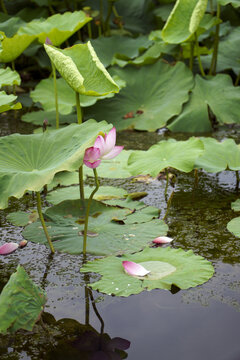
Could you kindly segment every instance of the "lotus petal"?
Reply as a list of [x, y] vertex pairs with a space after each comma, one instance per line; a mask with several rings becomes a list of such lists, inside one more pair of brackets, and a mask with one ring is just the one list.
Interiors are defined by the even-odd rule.
[[122, 264], [124, 268], [124, 269], [129, 275], [138, 276], [144, 276], [146, 275], [151, 272], [146, 269], [141, 265], [134, 262], [128, 261], [123, 261]]
[[6, 255], [11, 253], [15, 251], [19, 246], [17, 243], [11, 242], [9, 243], [5, 243], [4, 245], [0, 246], [0, 254], [2, 255]]
[[152, 242], [156, 244], [164, 244], [172, 242], [173, 240], [172, 238], [164, 236], [159, 237], [155, 238]]
[[100, 154], [100, 149], [96, 147], [90, 147], [85, 150], [85, 153], [83, 161], [86, 166], [91, 168], [95, 168], [99, 166], [101, 162], [100, 158], [99, 160]]
[[118, 155], [119, 155], [122, 150], [123, 150], [124, 146], [115, 146], [110, 152], [105, 155], [101, 157], [104, 160], [112, 159], [114, 158]]

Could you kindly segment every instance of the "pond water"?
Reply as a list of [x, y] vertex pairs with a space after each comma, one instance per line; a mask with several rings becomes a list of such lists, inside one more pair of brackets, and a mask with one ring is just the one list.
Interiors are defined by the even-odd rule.
[[[46, 290], [48, 298], [44, 316], [45, 330], [40, 324], [36, 325], [32, 333], [21, 331], [11, 336], [0, 336], [0, 360], [19, 359], [23, 360], [34, 359], [91, 359], [101, 359], [158, 360], [162, 358], [168, 360], [240, 360], [240, 240], [231, 234], [226, 228], [228, 221], [237, 216], [231, 209], [231, 202], [239, 197], [235, 173], [226, 171], [219, 174], [210, 174], [199, 172], [197, 185], [193, 173], [183, 175], [176, 171], [177, 179], [176, 183], [169, 186], [168, 195], [174, 190], [171, 206], [166, 221], [169, 227], [168, 236], [173, 237], [174, 241], [171, 246], [193, 251], [211, 261], [215, 269], [215, 275], [206, 283], [193, 289], [177, 291], [154, 290], [125, 298], [104, 295], [95, 291], [86, 290], [85, 284], [89, 279], [89, 275], [79, 273], [82, 262], [82, 257], [58, 253], [52, 256], [44, 246], [29, 242], [25, 248], [0, 259], [0, 292], [19, 263], [22, 264], [36, 283]], [[165, 181], [160, 179], [147, 182], [131, 182], [124, 180], [101, 180], [105, 184], [112, 184], [123, 187], [131, 191], [147, 191], [148, 195], [143, 200], [146, 204], [155, 206], [161, 209], [161, 218], [166, 213], [166, 204], [164, 193]], [[1, 242], [21, 239], [21, 228], [11, 226], [6, 220], [6, 215], [10, 212], [18, 210], [26, 210], [34, 204], [33, 196], [27, 195], [20, 201], [11, 199], [9, 208], [0, 212], [1, 230]], [[119, 143], [133, 149], [146, 149], [151, 145], [162, 139], [170, 136], [169, 132], [153, 133], [124, 132], [118, 136]], [[1, 118], [1, 136], [17, 131], [27, 133], [33, 129], [13, 118], [7, 119]], [[111, 339], [116, 337], [130, 341], [130, 347], [118, 355], [107, 352]], [[232, 137], [236, 140], [239, 136], [235, 129], [222, 130], [214, 135], [219, 138]], [[93, 357], [94, 349], [98, 348], [100, 340], [104, 343], [102, 357]], [[90, 280], [96, 280], [97, 276], [93, 275]], [[184, 138], [179, 133], [176, 138]], [[108, 334], [101, 338], [100, 333]]]

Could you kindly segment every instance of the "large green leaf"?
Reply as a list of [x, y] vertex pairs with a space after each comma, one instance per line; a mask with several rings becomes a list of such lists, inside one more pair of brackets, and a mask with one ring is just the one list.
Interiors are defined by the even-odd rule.
[[92, 120], [81, 125], [76, 124], [72, 124], [60, 130], [55, 130], [41, 134], [25, 135], [15, 134], [0, 138], [0, 191], [1, 195], [0, 202], [0, 208], [5, 208], [8, 204], [8, 197], [13, 196], [18, 198], [22, 197], [26, 190], [39, 191], [46, 184], [50, 183], [57, 172], [65, 170], [68, 171], [73, 171], [79, 168], [82, 163], [85, 149], [93, 144], [99, 131], [107, 131], [112, 127], [104, 122], [98, 123]]
[[[117, 257], [113, 256], [95, 260], [87, 263], [81, 268], [80, 272], [92, 272], [101, 274], [103, 276], [99, 281], [89, 284], [93, 289], [98, 290], [109, 295], [113, 294], [118, 296], [122, 296], [126, 297], [132, 294], [137, 294], [144, 290], [161, 289], [170, 290], [172, 285], [174, 285], [181, 289], [187, 289], [202, 284], [210, 279], [214, 273], [214, 269], [211, 263], [200, 256], [195, 255], [191, 250], [186, 252], [181, 249], [174, 249], [168, 247], [155, 249], [146, 248], [141, 252], [134, 254]], [[140, 264], [150, 271], [149, 275], [140, 278], [126, 274], [122, 265], [122, 261], [131, 261]]]
[[227, 139], [222, 142], [218, 142], [215, 138], [200, 138], [204, 145], [204, 150], [200, 156], [196, 159], [195, 166], [197, 168], [201, 168], [208, 172], [214, 172], [212, 173], [223, 171], [228, 169], [231, 170], [240, 170], [240, 148], [236, 144], [233, 139]]
[[58, 46], [60, 45], [82, 27], [92, 19], [86, 15], [83, 11], [76, 11], [72, 13], [70, 12], [66, 12], [63, 14], [56, 14], [50, 17], [44, 21], [40, 20], [34, 20], [19, 29], [18, 34], [23, 35], [34, 35], [43, 45], [45, 42], [47, 37], [50, 39], [54, 46]]
[[[138, 251], [148, 244], [150, 244], [155, 237], [166, 234], [168, 226], [162, 220], [156, 219], [146, 222], [127, 225], [115, 221], [127, 218], [130, 221], [131, 216], [135, 214], [134, 210], [109, 206], [93, 201], [91, 205], [88, 230], [94, 235], [88, 236], [87, 247], [87, 252], [94, 255], [104, 255], [128, 253]], [[46, 210], [45, 215], [47, 222], [47, 227], [53, 243], [56, 250], [73, 254], [80, 254], [82, 251], [83, 243], [84, 215], [81, 209], [81, 205], [80, 200], [74, 200], [70, 201], [65, 201]], [[23, 235], [26, 239], [49, 246], [39, 221], [25, 227]]]
[[206, 132], [212, 129], [208, 113], [208, 105], [220, 124], [240, 123], [240, 119], [239, 115], [240, 109], [240, 87], [233, 87], [231, 76], [224, 74], [218, 74], [217, 76], [204, 79], [197, 75], [195, 81], [196, 83], [190, 97], [190, 101], [183, 106], [183, 111], [168, 127], [171, 131], [194, 132]]
[[230, 4], [234, 7], [236, 8], [240, 7], [240, 0], [217, 0], [217, 2], [221, 5], [225, 5]]
[[16, 96], [12, 95], [8, 95], [4, 92], [6, 91], [0, 91], [0, 113], [10, 110], [22, 109], [22, 105], [18, 102], [19, 103], [13, 103], [17, 98]]
[[177, 0], [177, 1], [162, 31], [162, 37], [165, 42], [172, 43], [180, 43], [186, 40], [196, 31], [205, 12], [207, 5], [208, 0]]
[[0, 32], [2, 36], [1, 43], [2, 48], [0, 51], [0, 62], [2, 62], [6, 63], [14, 61], [18, 56], [22, 54], [25, 49], [31, 44], [36, 37], [33, 35], [22, 35], [16, 34], [12, 37], [7, 37], [3, 34], [5, 33]]
[[193, 80], [191, 71], [181, 62], [177, 63], [174, 67], [162, 62], [158, 62], [150, 66], [146, 66], [139, 69], [130, 66], [123, 69], [115, 68], [111, 72], [126, 80], [127, 86], [121, 92], [112, 99], [108, 99], [104, 100], [85, 111], [87, 117], [92, 117], [92, 113], [98, 121], [104, 119], [112, 123], [120, 130], [128, 128], [134, 128], [140, 130], [144, 130], [153, 131], [164, 126], [171, 117], [180, 113], [182, 108], [182, 104], [188, 100], [188, 92], [193, 86]]
[[42, 289], [35, 285], [31, 279], [28, 276], [23, 267], [19, 265], [16, 273], [12, 274], [8, 282], [5, 286], [0, 296], [0, 333], [6, 334], [8, 332], [13, 333], [20, 329], [31, 331], [35, 323], [39, 318], [40, 315], [47, 300], [46, 296]]
[[5, 69], [0, 69], [0, 87], [8, 85], [20, 85], [21, 81], [19, 74], [18, 75], [17, 71], [13, 71], [8, 67]]
[[119, 91], [119, 89], [117, 85], [106, 70], [98, 58], [90, 42], [86, 44], [80, 44], [61, 50], [49, 45], [44, 45], [47, 53], [59, 72], [71, 87], [75, 91], [85, 95], [96, 96], [106, 95], [110, 93], [115, 93]]
[[[41, 126], [43, 125], [43, 121], [46, 120], [48, 121], [48, 125], [51, 126], [55, 127], [56, 125], [56, 114], [55, 109], [54, 107], [54, 111], [41, 111], [43, 110], [29, 112], [25, 114], [21, 117], [21, 121], [22, 121], [36, 125]], [[76, 123], [77, 121], [77, 115], [78, 114], [74, 113], [73, 114], [69, 114], [65, 115], [59, 114], [59, 121], [61, 125], [63, 124], [67, 124]], [[51, 87], [52, 81], [50, 85]]]
[[202, 142], [198, 139], [193, 137], [186, 141], [177, 141], [173, 139], [165, 140], [161, 141], [157, 144], [152, 146], [148, 151], [136, 151], [131, 154], [128, 161], [129, 166], [129, 170], [133, 175], [144, 174], [148, 174], [152, 176], [156, 176], [159, 172], [166, 168], [171, 167], [184, 172], [189, 172], [193, 170], [194, 164], [196, 160], [202, 152], [204, 148]]

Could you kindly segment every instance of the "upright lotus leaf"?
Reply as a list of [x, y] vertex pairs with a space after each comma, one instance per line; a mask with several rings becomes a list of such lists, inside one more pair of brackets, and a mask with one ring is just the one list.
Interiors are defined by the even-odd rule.
[[0, 191], [1, 195], [0, 202], [0, 208], [4, 208], [8, 206], [8, 199], [11, 195], [17, 198], [21, 198], [26, 190], [35, 191], [40, 191], [43, 186], [51, 182], [55, 174], [60, 171], [73, 171], [79, 168], [82, 164], [85, 149], [93, 145], [99, 131], [107, 132], [111, 127], [105, 122], [97, 123], [93, 120], [80, 125], [76, 124], [72, 124], [62, 129], [40, 134], [26, 135], [15, 134], [0, 138]]
[[[79, 187], [77, 186], [69, 186], [71, 187], [60, 188], [62, 189], [57, 189], [51, 192], [47, 195], [47, 201], [52, 204], [57, 204], [65, 200], [75, 200], [79, 198]], [[95, 199], [99, 201], [112, 199], [119, 198], [123, 198], [126, 194], [127, 196], [127, 191], [123, 189], [110, 186], [100, 186], [99, 190], [97, 192], [94, 196], [93, 199]], [[84, 188], [84, 192], [85, 198], [89, 197], [94, 188], [89, 186], [85, 186]]]
[[115, 35], [110, 37], [99, 37], [90, 41], [99, 58], [102, 63], [106, 67], [115, 63], [115, 59], [119, 58], [124, 60], [128, 60], [133, 59], [139, 56], [141, 51], [148, 48], [152, 43], [147, 36], [138, 36], [137, 38], [133, 38], [126, 36]]
[[110, 93], [115, 93], [119, 91], [119, 89], [117, 85], [106, 70], [98, 58], [90, 42], [86, 44], [78, 44], [66, 49], [61, 50], [49, 45], [44, 45], [47, 53], [59, 72], [73, 90], [85, 95], [96, 96], [106, 95]]
[[196, 75], [195, 82], [196, 83], [190, 97], [190, 101], [184, 105], [182, 113], [167, 127], [172, 131], [193, 132], [204, 132], [211, 131], [212, 127], [209, 119], [208, 110], [208, 105], [220, 124], [240, 123], [240, 119], [239, 115], [240, 109], [240, 88], [233, 86], [231, 77], [226, 74], [219, 74], [214, 77], [210, 77], [206, 79], [201, 78], [199, 75]]
[[17, 96], [11, 95], [6, 94], [5, 91], [0, 91], [0, 113], [10, 110], [12, 110], [21, 109], [22, 107], [21, 103], [13, 103], [17, 98]]
[[193, 170], [195, 161], [200, 155], [203, 151], [204, 147], [202, 142], [197, 138], [193, 137], [186, 141], [177, 141], [173, 139], [165, 140], [161, 141], [155, 145], [151, 147], [146, 151], [136, 151], [131, 154], [128, 161], [128, 165], [129, 170], [133, 175], [144, 174], [148, 174], [152, 176], [156, 176], [159, 172], [166, 168], [171, 167], [184, 172], [189, 172]]
[[236, 170], [234, 171], [240, 170], [240, 149], [237, 145], [233, 139], [227, 139], [219, 143], [216, 139], [208, 137], [210, 138], [200, 138], [204, 145], [204, 150], [200, 156], [196, 159], [195, 166], [197, 168], [201, 168], [206, 171], [215, 173], [229, 169], [230, 170]]
[[234, 7], [236, 8], [240, 7], [240, 0], [217, 0], [218, 4], [225, 6], [225, 5], [230, 4]]
[[165, 42], [170, 43], [180, 43], [188, 39], [197, 29], [204, 14], [206, 10], [208, 0], [177, 0], [177, 1], [162, 31], [162, 37]]
[[[140, 250], [147, 245], [152, 243], [152, 240], [159, 236], [167, 234], [168, 226], [161, 219], [155, 219], [142, 223], [136, 223], [127, 225], [113, 220], [125, 218], [133, 213], [133, 210], [126, 208], [112, 207], [93, 200], [92, 205], [91, 203], [88, 231], [87, 253], [102, 256], [113, 254], [118, 254], [135, 252]], [[54, 246], [55, 250], [72, 254], [82, 254], [83, 244], [84, 214], [81, 209], [81, 205], [80, 200], [69, 200], [61, 203], [50, 208], [45, 211], [46, 224]], [[23, 232], [23, 236], [28, 240], [48, 246], [43, 230], [39, 221], [38, 221], [27, 226]]]
[[183, 103], [187, 101], [189, 96], [188, 93], [193, 86], [193, 79], [191, 71], [180, 61], [174, 67], [160, 61], [155, 64], [139, 68], [129, 66], [123, 69], [114, 68], [112, 73], [117, 75], [126, 81], [127, 85], [123, 90], [112, 99], [108, 99], [104, 100], [85, 111], [86, 116], [91, 118], [93, 114], [98, 121], [104, 119], [112, 123], [119, 130], [130, 128], [134, 128], [138, 130], [143, 130], [154, 131], [159, 128], [163, 127], [170, 118], [180, 113], [182, 108]]
[[[120, 257], [113, 256], [88, 262], [79, 270], [82, 272], [93, 272], [102, 275], [99, 281], [89, 284], [90, 287], [94, 289], [110, 295], [122, 296], [126, 297], [133, 294], [137, 294], [145, 290], [162, 289], [170, 290], [173, 284], [181, 289], [186, 289], [200, 285], [209, 280], [214, 273], [214, 269], [211, 263], [200, 256], [195, 255], [191, 250], [186, 252], [181, 249], [174, 249], [168, 247], [164, 248], [146, 248], [141, 252]], [[139, 277], [130, 275], [125, 272], [122, 263], [124, 261], [130, 261], [142, 265], [145, 269], [151, 271], [147, 275]]]
[[22, 266], [18, 265], [16, 273], [12, 274], [8, 282], [3, 289], [0, 296], [0, 333], [5, 334], [8, 332], [13, 333], [20, 329], [31, 331], [35, 323], [41, 315], [44, 306], [47, 300], [46, 295], [43, 290], [33, 283]]
[[2, 48], [0, 52], [0, 62], [6, 63], [14, 61], [17, 57], [21, 55], [26, 48], [31, 44], [36, 37], [33, 35], [22, 35], [16, 34], [12, 37], [6, 37], [4, 33], [0, 31], [1, 37], [1, 46]]
[[41, 19], [32, 21], [27, 24], [19, 29], [18, 34], [23, 35], [23, 34], [32, 35], [38, 38], [39, 42], [43, 44], [45, 43], [47, 36], [51, 41], [54, 46], [59, 46], [66, 40], [85, 25], [87, 23], [93, 19], [87, 16], [83, 11], [74, 11], [73, 13], [69, 12], [65, 12], [64, 14], [56, 14], [48, 18], [44, 21]]
[[21, 79], [17, 71], [13, 71], [8, 67], [5, 69], [0, 69], [0, 87], [5, 86], [12, 85], [20, 85], [21, 81]]

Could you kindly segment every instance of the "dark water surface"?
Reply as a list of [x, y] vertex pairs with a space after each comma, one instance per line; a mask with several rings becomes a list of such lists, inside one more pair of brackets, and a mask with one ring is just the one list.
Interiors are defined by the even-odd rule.
[[[172, 293], [161, 289], [121, 298], [104, 295], [94, 291], [89, 294], [95, 299], [94, 303], [86, 301], [85, 283], [88, 279], [88, 275], [80, 274], [79, 269], [82, 263], [82, 257], [58, 253], [52, 257], [44, 246], [30, 243], [25, 248], [0, 259], [0, 291], [19, 263], [23, 265], [36, 283], [46, 290], [48, 298], [44, 316], [45, 330], [37, 324], [32, 333], [21, 331], [12, 336], [0, 336], [0, 360], [55, 359], [90, 359], [102, 339], [100, 335], [101, 329], [106, 335], [103, 340], [110, 344], [110, 338], [119, 337], [129, 340], [131, 344], [129, 349], [119, 355], [102, 355], [91, 359], [116, 359], [127, 358], [131, 360], [240, 360], [240, 240], [231, 234], [226, 228], [228, 221], [237, 216], [231, 209], [231, 202], [237, 199], [239, 195], [236, 185], [235, 173], [226, 171], [219, 174], [207, 174], [199, 171], [198, 187], [193, 174], [181, 174], [176, 172], [177, 178], [171, 207], [166, 220], [169, 227], [168, 235], [174, 238], [173, 247], [180, 247], [185, 250], [192, 249], [195, 253], [203, 256], [212, 262], [215, 268], [215, 274], [207, 283], [192, 289]], [[165, 215], [166, 205], [164, 194], [165, 180], [155, 180], [148, 183], [132, 183], [128, 180], [119, 180], [113, 182], [131, 191], [147, 190], [148, 196], [142, 200], [147, 204], [161, 208], [161, 217]], [[14, 227], [5, 220], [8, 212], [26, 209], [35, 203], [29, 195], [20, 201], [11, 201], [9, 209], [0, 212], [1, 230], [0, 242], [21, 240], [21, 228]], [[163, 138], [167, 138], [170, 133], [140, 133], [124, 132], [118, 136], [119, 143], [129, 148], [145, 149]], [[1, 118], [1, 136], [17, 131], [26, 133], [32, 130], [20, 122], [17, 126], [14, 118], [8, 120]], [[214, 136], [221, 139], [228, 136], [238, 140], [238, 134], [235, 129], [218, 131]], [[174, 188], [169, 185], [168, 196]], [[95, 274], [90, 280], [97, 279]], [[183, 138], [178, 134], [176, 138]], [[108, 183], [105, 179], [102, 183]]]

